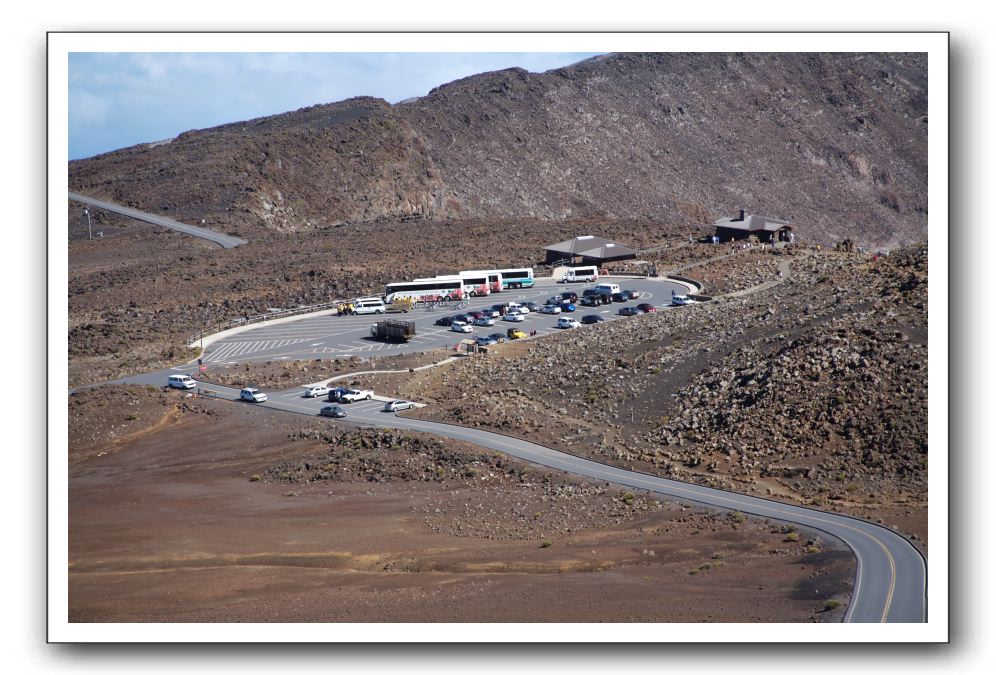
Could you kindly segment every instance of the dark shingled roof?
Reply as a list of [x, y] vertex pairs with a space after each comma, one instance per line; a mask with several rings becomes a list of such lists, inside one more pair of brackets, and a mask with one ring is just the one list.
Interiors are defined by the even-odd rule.
[[558, 252], [566, 255], [595, 258], [613, 258], [621, 256], [635, 255], [637, 251], [602, 238], [593, 236], [580, 236], [556, 244], [545, 247], [545, 250]]
[[786, 226], [791, 226], [789, 221], [780, 220], [774, 218], [750, 214], [741, 219], [728, 217], [719, 219], [714, 223], [716, 227], [720, 227], [741, 230], [750, 232], [761, 231], [774, 232]]

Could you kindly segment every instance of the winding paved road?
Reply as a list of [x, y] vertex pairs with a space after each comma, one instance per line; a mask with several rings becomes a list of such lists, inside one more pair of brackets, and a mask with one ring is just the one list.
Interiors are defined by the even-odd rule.
[[[926, 618], [926, 562], [907, 539], [889, 529], [860, 519], [659, 477], [598, 463], [520, 439], [478, 429], [437, 422], [408, 418], [381, 411], [382, 403], [373, 401], [348, 405], [349, 418], [338, 421], [389, 429], [422, 431], [479, 445], [543, 466], [636, 489], [645, 490], [682, 500], [786, 522], [821, 531], [846, 543], [857, 557], [857, 571], [853, 593], [844, 618], [845, 622], [923, 622]], [[256, 405], [299, 414], [316, 415], [326, 400], [302, 398], [300, 388], [281, 392], [270, 392], [268, 402]], [[222, 399], [238, 401], [238, 389], [206, 384], [201, 390]]]
[[229, 249], [248, 243], [247, 241], [233, 236], [223, 234], [204, 228], [181, 223], [171, 219], [103, 201], [75, 193], [69, 191], [68, 196], [70, 200], [130, 217], [137, 220], [163, 226], [190, 235], [209, 240], [220, 245], [224, 248]]
[[[922, 622], [926, 620], [926, 561], [911, 543], [892, 530], [857, 518], [658, 477], [604, 464], [568, 454], [524, 440], [478, 429], [444, 423], [408, 418], [381, 412], [381, 402], [372, 401], [349, 405], [347, 423], [391, 429], [422, 431], [479, 445], [543, 466], [636, 489], [646, 490], [677, 499], [791, 523], [823, 532], [844, 542], [856, 555], [857, 567], [854, 588], [844, 622]], [[293, 413], [316, 416], [326, 400], [303, 398], [300, 387], [291, 390], [267, 392], [270, 399], [261, 406]], [[165, 385], [167, 374], [190, 369], [181, 367], [122, 379], [117, 382]], [[227, 400], [238, 401], [238, 389], [205, 383], [199, 391]], [[301, 336], [293, 333], [308, 320], [279, 325], [279, 332], [266, 338], [283, 337], [295, 343]], [[355, 322], [340, 317], [337, 324], [345, 328]], [[361, 322], [364, 330], [370, 319], [365, 316]]]

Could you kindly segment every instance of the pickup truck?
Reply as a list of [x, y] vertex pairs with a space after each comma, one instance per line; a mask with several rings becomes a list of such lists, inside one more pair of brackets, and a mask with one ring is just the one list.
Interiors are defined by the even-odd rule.
[[373, 395], [373, 390], [367, 390], [349, 389], [348, 391], [340, 395], [340, 401], [347, 403], [353, 403], [360, 400], [370, 400]]

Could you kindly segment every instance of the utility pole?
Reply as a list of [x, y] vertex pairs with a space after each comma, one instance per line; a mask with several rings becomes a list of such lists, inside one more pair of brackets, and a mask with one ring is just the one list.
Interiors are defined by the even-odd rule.
[[88, 223], [88, 229], [89, 239], [92, 240], [92, 226], [89, 209], [84, 207], [84, 214], [86, 215]]

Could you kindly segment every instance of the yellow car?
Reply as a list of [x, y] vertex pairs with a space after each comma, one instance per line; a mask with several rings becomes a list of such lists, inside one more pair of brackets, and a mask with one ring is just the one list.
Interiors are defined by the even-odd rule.
[[518, 339], [527, 337], [526, 333], [520, 330], [516, 329], [509, 329], [507, 332], [507, 337], [511, 339]]

